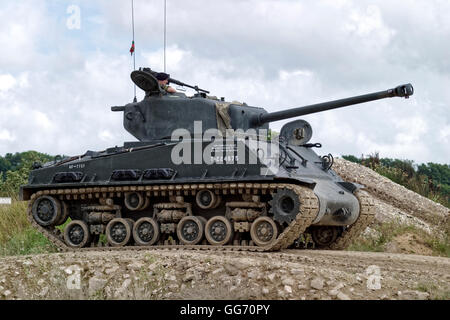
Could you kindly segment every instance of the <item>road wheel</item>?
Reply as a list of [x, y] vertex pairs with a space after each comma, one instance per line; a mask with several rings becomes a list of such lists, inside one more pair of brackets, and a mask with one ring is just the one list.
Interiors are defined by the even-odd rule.
[[106, 234], [107, 240], [110, 245], [114, 247], [123, 247], [129, 243], [132, 235], [132, 224], [126, 219], [121, 218], [112, 219], [108, 224], [106, 228]]
[[49, 196], [42, 196], [35, 200], [32, 207], [32, 214], [35, 221], [40, 225], [44, 227], [52, 226], [56, 224], [61, 218], [62, 213], [62, 209], [61, 202], [53, 197]]
[[315, 244], [318, 248], [323, 248], [327, 247], [333, 243], [337, 238], [338, 234], [338, 227], [330, 226], [318, 226], [320, 227], [316, 227], [312, 228], [311, 233], [312, 238]]
[[186, 245], [195, 245], [201, 242], [204, 234], [204, 226], [202, 222], [198, 217], [192, 216], [187, 216], [180, 221], [177, 226], [177, 235], [180, 242]]
[[89, 244], [91, 239], [91, 235], [89, 230], [89, 226], [83, 221], [79, 220], [76, 220], [69, 223], [66, 227], [64, 233], [64, 238], [67, 245], [72, 248], [81, 248], [85, 247]]
[[270, 244], [275, 241], [278, 235], [278, 229], [273, 219], [264, 216], [258, 218], [252, 223], [250, 232], [251, 238], [257, 246], [266, 246]]
[[208, 242], [212, 245], [216, 246], [220, 246], [228, 244], [231, 240], [233, 236], [233, 232], [232, 225], [229, 220], [225, 217], [221, 216], [217, 216], [210, 219], [206, 224], [205, 231], [205, 235]]
[[145, 217], [140, 219], [134, 224], [133, 231], [133, 238], [137, 245], [142, 246], [150, 246], [154, 244], [159, 240], [160, 234], [159, 226], [157, 222], [153, 218], [149, 218]]

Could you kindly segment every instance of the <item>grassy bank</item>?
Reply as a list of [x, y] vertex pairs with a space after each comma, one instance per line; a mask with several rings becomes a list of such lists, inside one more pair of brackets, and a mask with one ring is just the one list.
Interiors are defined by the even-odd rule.
[[375, 223], [370, 226], [372, 232], [368, 235], [362, 235], [357, 238], [347, 250], [358, 251], [384, 252], [388, 251], [401, 253], [414, 254], [422, 254], [446, 257], [450, 257], [450, 238], [448, 233], [444, 236], [440, 236], [435, 233], [429, 234], [423, 230], [411, 225], [400, 224], [402, 223], [394, 221], [385, 223]]
[[27, 219], [26, 212], [28, 203], [15, 201], [9, 206], [4, 206], [0, 205], [0, 256], [23, 255], [56, 252], [55, 247], [40, 233], [32, 227]]
[[417, 165], [411, 160], [405, 160], [385, 158], [381, 158], [377, 152], [369, 156], [358, 158], [352, 155], [346, 155], [342, 156], [343, 159], [366, 166], [381, 175], [404, 187], [445, 206], [450, 209], [450, 165], [446, 164], [429, 163]]

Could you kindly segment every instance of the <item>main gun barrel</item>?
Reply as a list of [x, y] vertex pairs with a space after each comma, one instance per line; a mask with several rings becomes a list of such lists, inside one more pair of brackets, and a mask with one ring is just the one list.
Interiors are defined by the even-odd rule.
[[402, 97], [409, 98], [414, 92], [413, 86], [410, 84], [405, 84], [389, 90], [372, 93], [328, 102], [322, 103], [296, 108], [271, 113], [259, 114], [252, 119], [253, 125], [260, 126], [266, 123], [277, 121], [310, 114], [348, 106], [392, 97]]

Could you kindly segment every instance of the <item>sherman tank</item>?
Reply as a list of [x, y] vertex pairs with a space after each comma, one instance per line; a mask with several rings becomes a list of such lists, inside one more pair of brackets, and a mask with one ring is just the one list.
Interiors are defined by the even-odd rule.
[[137, 139], [103, 151], [89, 151], [82, 155], [60, 159], [45, 164], [35, 163], [29, 177], [28, 184], [21, 187], [20, 196], [22, 201], [29, 201], [28, 216], [31, 223], [61, 250], [111, 249], [120, 248], [146, 249], [171, 247], [197, 249], [221, 249], [263, 251], [272, 251], [295, 247], [343, 249], [370, 224], [374, 217], [375, 207], [361, 185], [344, 181], [333, 170], [333, 158], [331, 154], [320, 156], [315, 152], [322, 144], [311, 143], [312, 129], [308, 122], [298, 119], [284, 125], [276, 138], [269, 129], [269, 123], [281, 120], [391, 97], [409, 97], [414, 93], [411, 83], [388, 90], [349, 98], [275, 112], [211, 96], [207, 91], [170, 78], [169, 82], [193, 88], [198, 92], [189, 97], [182, 93], [168, 94], [158, 83], [155, 72], [148, 68], [132, 71], [131, 78], [138, 87], [145, 91], [145, 99], [122, 106], [111, 107], [113, 112], [123, 112], [123, 127]]

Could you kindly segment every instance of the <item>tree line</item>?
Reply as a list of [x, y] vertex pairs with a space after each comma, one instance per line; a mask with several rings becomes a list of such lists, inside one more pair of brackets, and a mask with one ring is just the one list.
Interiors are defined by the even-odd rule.
[[56, 157], [34, 151], [26, 151], [28, 152], [16, 153], [15, 154], [9, 153], [4, 156], [5, 157], [0, 156], [0, 196], [16, 198], [18, 195], [19, 187], [27, 183], [29, 174], [32, 167], [33, 163], [38, 162], [45, 163], [55, 159]]

